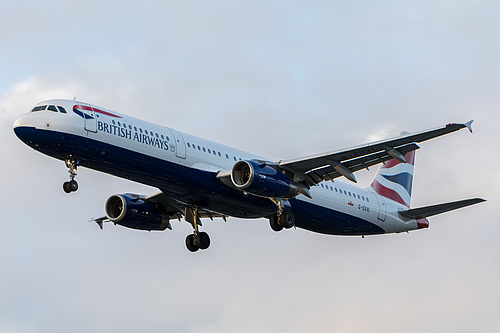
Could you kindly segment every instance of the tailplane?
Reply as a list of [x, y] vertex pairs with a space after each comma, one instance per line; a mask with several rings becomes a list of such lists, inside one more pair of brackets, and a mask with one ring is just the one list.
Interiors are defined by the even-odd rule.
[[410, 208], [410, 203], [412, 188], [414, 167], [415, 155], [415, 151], [411, 151], [404, 155], [404, 159], [392, 159], [386, 162], [380, 169], [373, 181], [371, 185], [375, 192], [384, 197], [404, 205]]

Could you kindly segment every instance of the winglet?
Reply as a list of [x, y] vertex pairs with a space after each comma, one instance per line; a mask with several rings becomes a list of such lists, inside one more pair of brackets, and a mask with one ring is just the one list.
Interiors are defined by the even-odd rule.
[[472, 128], [472, 124], [474, 120], [469, 120], [471, 121], [466, 122], [464, 125], [469, 129], [470, 133], [473, 133]]

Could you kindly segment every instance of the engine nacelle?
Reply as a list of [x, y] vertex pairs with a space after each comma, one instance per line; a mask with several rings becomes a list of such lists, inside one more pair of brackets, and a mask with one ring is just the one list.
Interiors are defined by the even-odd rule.
[[108, 198], [105, 205], [105, 212], [108, 219], [116, 224], [133, 229], [144, 230], [165, 230], [169, 224], [169, 218], [152, 205], [140, 199], [119, 193]]
[[298, 194], [298, 189], [296, 185], [292, 183], [288, 177], [270, 166], [253, 161], [239, 161], [233, 167], [231, 173], [231, 180], [234, 186], [241, 190], [257, 196], [276, 198], [291, 198]]

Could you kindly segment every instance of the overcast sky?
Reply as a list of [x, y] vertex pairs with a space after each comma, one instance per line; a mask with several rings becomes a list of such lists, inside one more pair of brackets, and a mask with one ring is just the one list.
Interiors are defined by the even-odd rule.
[[[498, 332], [500, 301], [499, 182], [500, 64], [498, 5], [495, 1], [247, 1], [245, 5], [234, 1], [6, 1], [0, 2], [0, 77], [1, 205], [3, 212], [0, 225], [0, 333], [65, 332], [166, 332], [199, 333], [268, 332]], [[154, 194], [156, 189], [81, 168], [78, 173], [79, 191], [68, 196], [61, 188], [68, 175], [64, 163], [35, 152], [18, 140], [11, 130], [14, 119], [44, 99], [73, 98], [158, 123], [277, 160], [313, 154], [398, 135], [402, 130], [413, 131], [474, 119], [474, 134], [463, 131], [422, 144], [417, 154], [412, 207], [474, 197], [487, 198], [487, 203], [430, 218], [430, 229], [403, 234], [361, 237], [326, 236], [298, 229], [274, 233], [266, 220], [205, 221], [202, 228], [211, 235], [211, 249], [192, 254], [184, 246], [185, 237], [192, 231], [188, 223], [173, 221], [173, 230], [152, 234], [105, 224], [104, 232], [87, 220], [103, 215], [104, 200], [116, 193]], [[367, 186], [374, 175], [374, 171], [357, 173], [361, 186]]]

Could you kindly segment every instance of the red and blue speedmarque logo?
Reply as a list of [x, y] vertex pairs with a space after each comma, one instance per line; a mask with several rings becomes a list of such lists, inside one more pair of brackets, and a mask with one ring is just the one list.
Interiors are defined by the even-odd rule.
[[117, 118], [122, 118], [122, 117], [103, 110], [85, 105], [74, 105], [73, 108], [73, 112], [81, 117], [85, 119], [94, 119], [94, 117], [90, 114], [84, 111], [92, 111], [96, 113], [105, 115]]

